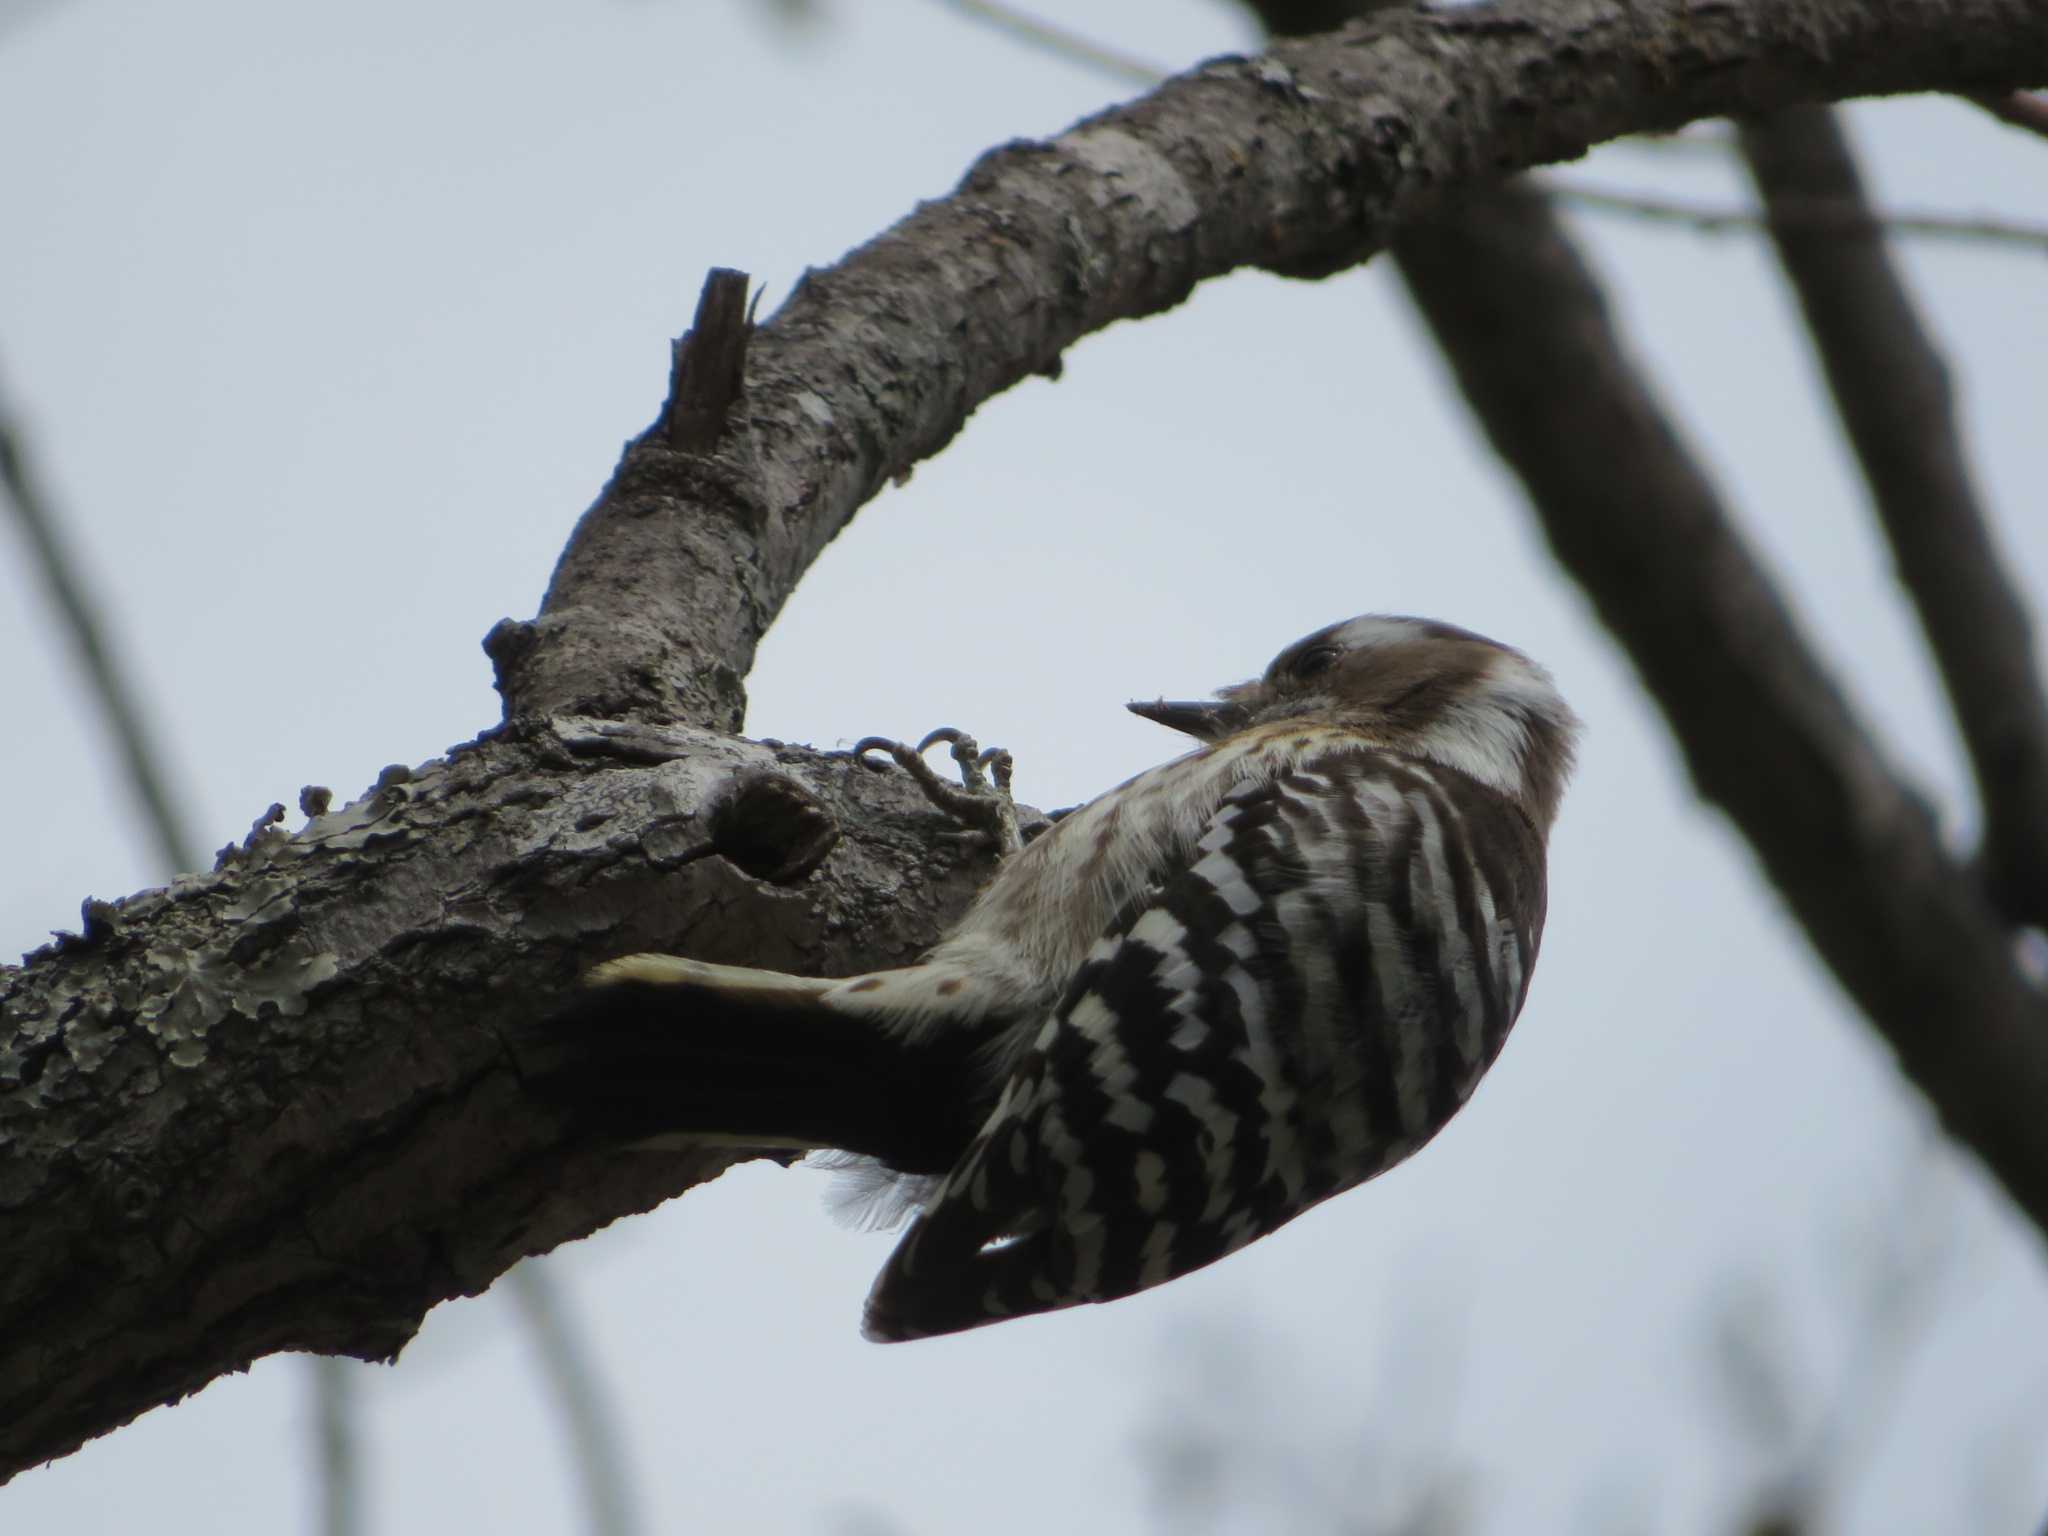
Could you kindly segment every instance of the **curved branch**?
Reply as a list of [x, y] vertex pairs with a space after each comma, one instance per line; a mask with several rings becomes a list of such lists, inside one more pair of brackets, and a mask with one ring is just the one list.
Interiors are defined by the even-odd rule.
[[832, 267], [811, 273], [753, 340], [743, 438], [714, 455], [677, 454], [651, 433], [638, 438], [565, 550], [536, 624], [496, 651], [509, 714], [574, 712], [736, 727], [754, 647], [812, 560], [879, 488], [946, 444], [980, 403], [1029, 375], [1057, 373], [1063, 349], [1093, 330], [1174, 307], [1202, 280], [1248, 265], [1292, 275], [1321, 275], [1358, 263], [1447, 190], [1579, 154], [1596, 141], [1809, 100], [1926, 89], [1996, 95], [2039, 83], [2048, 59], [2048, 9], [2026, 0], [1674, 0], [1521, 0], [1517, 3], [1384, 13], [1332, 37], [1283, 42], [1261, 59], [1220, 58], [1046, 142], [1018, 142], [985, 155], [951, 196], [933, 201]]

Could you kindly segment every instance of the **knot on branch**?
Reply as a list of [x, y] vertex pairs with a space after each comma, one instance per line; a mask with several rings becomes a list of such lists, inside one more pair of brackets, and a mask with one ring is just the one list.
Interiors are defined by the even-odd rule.
[[498, 621], [483, 638], [482, 646], [493, 667], [493, 685], [509, 707], [516, 687], [516, 678], [528, 657], [533, 653], [538, 636], [537, 626], [533, 622], [505, 618]]
[[754, 769], [736, 775], [709, 813], [710, 850], [751, 877], [772, 884], [792, 884], [806, 877], [824, 861], [841, 837], [838, 819], [819, 799], [793, 779], [770, 770]]

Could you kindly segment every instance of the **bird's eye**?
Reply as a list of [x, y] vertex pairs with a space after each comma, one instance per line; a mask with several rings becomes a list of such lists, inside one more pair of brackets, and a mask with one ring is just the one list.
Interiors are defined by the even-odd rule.
[[1292, 669], [1293, 675], [1298, 679], [1310, 678], [1326, 670], [1334, 663], [1339, 653], [1337, 646], [1316, 646], [1302, 654], [1294, 663]]

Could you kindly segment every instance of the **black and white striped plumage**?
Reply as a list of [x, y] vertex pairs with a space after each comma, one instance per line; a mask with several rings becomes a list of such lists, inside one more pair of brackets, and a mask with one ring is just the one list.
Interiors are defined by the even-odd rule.
[[1203, 740], [1201, 748], [1112, 789], [1006, 860], [968, 915], [919, 966], [842, 980], [817, 980], [640, 955], [599, 968], [584, 1016], [618, 1070], [605, 1097], [622, 1133], [683, 1131], [754, 1145], [838, 1147], [871, 1156], [915, 1180], [923, 1207], [875, 1285], [865, 1319], [870, 1337], [901, 1340], [1131, 1293], [1213, 1261], [1415, 1152], [1461, 1107], [1500, 1048], [1526, 994], [1545, 915], [1544, 854], [1577, 724], [1541, 669], [1514, 651], [1441, 623], [1369, 616], [1317, 632], [1283, 651], [1263, 676], [1204, 703], [1131, 706]]

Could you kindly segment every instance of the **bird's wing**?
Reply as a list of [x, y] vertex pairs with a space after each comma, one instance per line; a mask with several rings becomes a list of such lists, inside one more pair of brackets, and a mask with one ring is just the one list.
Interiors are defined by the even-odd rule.
[[1187, 862], [1131, 907], [1088, 956], [970, 1148], [893, 1255], [868, 1302], [867, 1332], [881, 1340], [921, 1336], [1134, 1292], [1210, 1262], [1413, 1152], [1452, 1116], [1498, 1051], [1523, 997], [1543, 918], [1543, 842], [1506, 798], [1452, 770], [1355, 747], [1326, 755], [1225, 799]]

